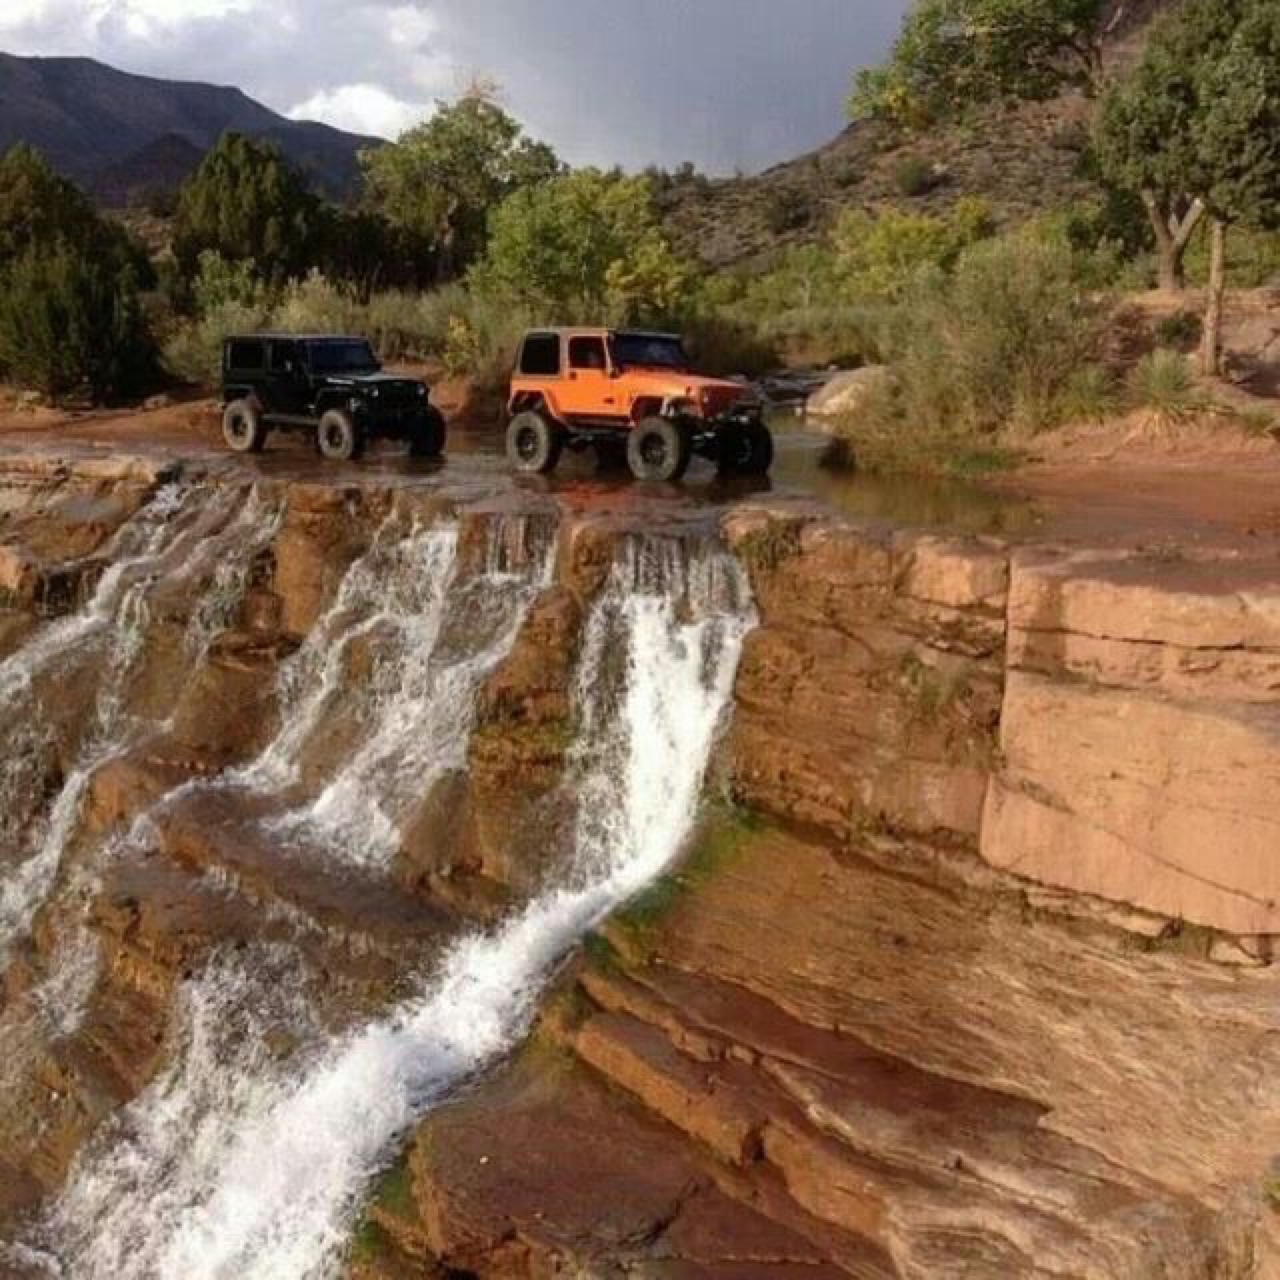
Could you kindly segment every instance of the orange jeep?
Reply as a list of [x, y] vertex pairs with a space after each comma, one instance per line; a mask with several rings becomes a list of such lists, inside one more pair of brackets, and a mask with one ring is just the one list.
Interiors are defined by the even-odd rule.
[[673, 335], [591, 328], [531, 331], [524, 337], [511, 384], [506, 454], [518, 472], [546, 474], [554, 470], [565, 447], [577, 451], [593, 448], [607, 458], [625, 453], [632, 473], [641, 480], [674, 481], [684, 474], [694, 453], [713, 459], [723, 473], [764, 474], [773, 463], [773, 441], [759, 405], [742, 384], [694, 375], [680, 338]]

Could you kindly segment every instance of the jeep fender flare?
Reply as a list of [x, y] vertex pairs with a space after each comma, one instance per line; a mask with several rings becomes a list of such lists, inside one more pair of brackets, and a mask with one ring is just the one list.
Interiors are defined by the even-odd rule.
[[259, 414], [264, 410], [258, 394], [256, 387], [248, 384], [229, 384], [224, 387], [223, 394], [223, 404], [227, 405], [238, 400], [246, 400]]
[[562, 424], [563, 419], [556, 406], [552, 397], [545, 392], [528, 390], [519, 392], [511, 397], [508, 406], [508, 416], [512, 418], [524, 412], [534, 412]]
[[664, 417], [673, 416], [668, 412], [668, 407], [671, 402], [670, 398], [665, 399], [654, 396], [643, 396], [635, 398], [630, 407], [629, 417], [633, 425], [638, 424], [646, 418], [653, 416]]

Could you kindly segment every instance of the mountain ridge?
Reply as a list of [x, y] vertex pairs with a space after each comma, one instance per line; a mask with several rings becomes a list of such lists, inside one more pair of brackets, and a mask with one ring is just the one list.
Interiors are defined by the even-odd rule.
[[86, 57], [29, 57], [0, 52], [0, 151], [24, 142], [40, 150], [56, 168], [106, 201], [130, 194], [130, 158], [141, 155], [139, 189], [156, 177], [156, 145], [168, 138], [166, 165], [159, 166], [159, 176], [167, 181], [184, 177], [176, 139], [203, 153], [226, 131], [234, 130], [278, 144], [287, 157], [324, 193], [338, 198], [352, 193], [358, 174], [358, 152], [383, 141], [310, 121], [293, 121], [256, 101], [238, 87], [138, 75]]

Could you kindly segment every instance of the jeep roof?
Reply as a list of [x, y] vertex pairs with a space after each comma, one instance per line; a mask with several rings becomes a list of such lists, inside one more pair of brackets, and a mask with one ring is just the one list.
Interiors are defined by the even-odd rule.
[[367, 335], [332, 333], [300, 333], [265, 331], [236, 334], [227, 337], [224, 342], [250, 341], [341, 342], [362, 342], [373, 345]]

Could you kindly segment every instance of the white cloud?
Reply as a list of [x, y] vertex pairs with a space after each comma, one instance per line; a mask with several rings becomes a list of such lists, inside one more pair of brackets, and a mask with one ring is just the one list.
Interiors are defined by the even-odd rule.
[[331, 89], [321, 90], [289, 110], [288, 114], [292, 119], [319, 121], [352, 132], [394, 138], [424, 118], [433, 109], [428, 105], [402, 100], [373, 84], [350, 84]]

